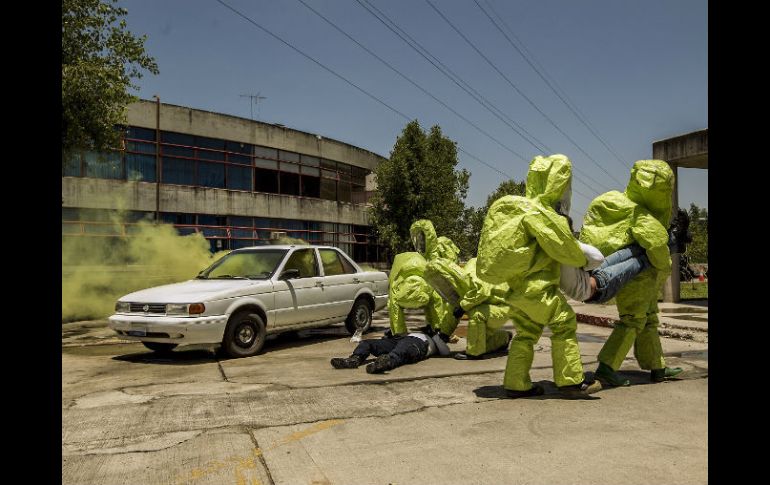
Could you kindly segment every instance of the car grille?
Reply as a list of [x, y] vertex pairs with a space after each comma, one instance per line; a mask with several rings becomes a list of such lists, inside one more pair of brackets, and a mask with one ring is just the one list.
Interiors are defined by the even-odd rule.
[[[166, 304], [157, 304], [135, 303], [130, 303], [130, 312], [143, 313], [166, 314]], [[145, 310], [145, 306], [148, 308]]]

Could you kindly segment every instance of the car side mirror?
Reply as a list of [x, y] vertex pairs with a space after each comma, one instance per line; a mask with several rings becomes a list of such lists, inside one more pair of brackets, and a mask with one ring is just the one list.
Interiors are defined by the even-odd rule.
[[279, 276], [278, 280], [286, 280], [300, 277], [300, 271], [297, 269], [287, 269], [282, 272]]

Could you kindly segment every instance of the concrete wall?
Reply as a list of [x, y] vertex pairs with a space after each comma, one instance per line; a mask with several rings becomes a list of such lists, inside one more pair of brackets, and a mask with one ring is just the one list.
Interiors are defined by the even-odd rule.
[[[365, 206], [326, 200], [283, 195], [224, 190], [224, 189], [161, 185], [160, 192], [160, 212], [173, 212], [264, 217], [368, 225], [368, 214]], [[107, 209], [125, 209], [154, 212], [156, 208], [156, 187], [154, 183], [71, 177], [62, 177], [62, 191], [63, 207]]]
[[[276, 148], [329, 159], [372, 170], [385, 159], [375, 153], [325, 137], [271, 124], [259, 122], [228, 115], [173, 105], [161, 103], [160, 116], [160, 129], [163, 130], [235, 141]], [[128, 106], [128, 121], [130, 125], [152, 129], [156, 129], [156, 102], [142, 100]]]
[[673, 166], [688, 168], [699, 168], [708, 169], [708, 129], [704, 129], [698, 131], [654, 142], [653, 145], [653, 158], [666, 161]]

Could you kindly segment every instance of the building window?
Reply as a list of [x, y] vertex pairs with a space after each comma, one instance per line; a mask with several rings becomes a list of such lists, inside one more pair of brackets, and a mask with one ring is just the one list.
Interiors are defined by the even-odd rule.
[[352, 202], [351, 189], [351, 183], [339, 181], [338, 186], [338, 201], [343, 202]]
[[309, 197], [320, 198], [320, 179], [321, 178], [303, 175], [301, 177], [301, 195], [305, 197]]
[[126, 153], [125, 157], [126, 163], [126, 179], [129, 180], [135, 181], [156, 182], [156, 160], [155, 155], [149, 155], [130, 153]]
[[132, 126], [128, 128], [126, 134], [126, 138], [151, 141], [155, 142], [156, 138], [156, 130], [151, 129]]
[[225, 187], [225, 165], [220, 163], [214, 163], [198, 162], [198, 185], [206, 187], [223, 188]]
[[258, 192], [279, 193], [278, 171], [255, 168], [254, 190]]
[[300, 195], [299, 184], [299, 175], [294, 173], [282, 172], [280, 174], [280, 190], [281, 194], [294, 195]]
[[235, 190], [243, 190], [252, 191], [252, 169], [249, 167], [235, 166], [231, 165], [227, 167], [227, 188]]
[[195, 179], [195, 162], [189, 160], [163, 157], [162, 162], [162, 174], [161, 179], [163, 183], [182, 185], [194, 185]]
[[109, 179], [119, 179], [123, 178], [121, 159], [121, 152], [116, 151], [114, 152], [101, 153], [91, 152], [86, 152], [84, 157], [85, 165], [85, 176], [89, 177]]
[[278, 157], [280, 160], [292, 162], [297, 163], [299, 163], [300, 159], [300, 155], [298, 153], [279, 150]]

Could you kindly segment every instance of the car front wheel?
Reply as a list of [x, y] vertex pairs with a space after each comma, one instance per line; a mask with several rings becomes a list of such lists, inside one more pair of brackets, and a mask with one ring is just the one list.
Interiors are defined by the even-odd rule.
[[345, 323], [346, 328], [351, 335], [360, 329], [365, 334], [370, 328], [372, 323], [372, 309], [368, 301], [364, 298], [360, 298], [355, 301]]
[[258, 314], [247, 311], [241, 311], [233, 314], [230, 318], [226, 327], [222, 344], [223, 351], [229, 356], [234, 358], [247, 357], [255, 355], [263, 348], [266, 338], [266, 328], [262, 319]]

